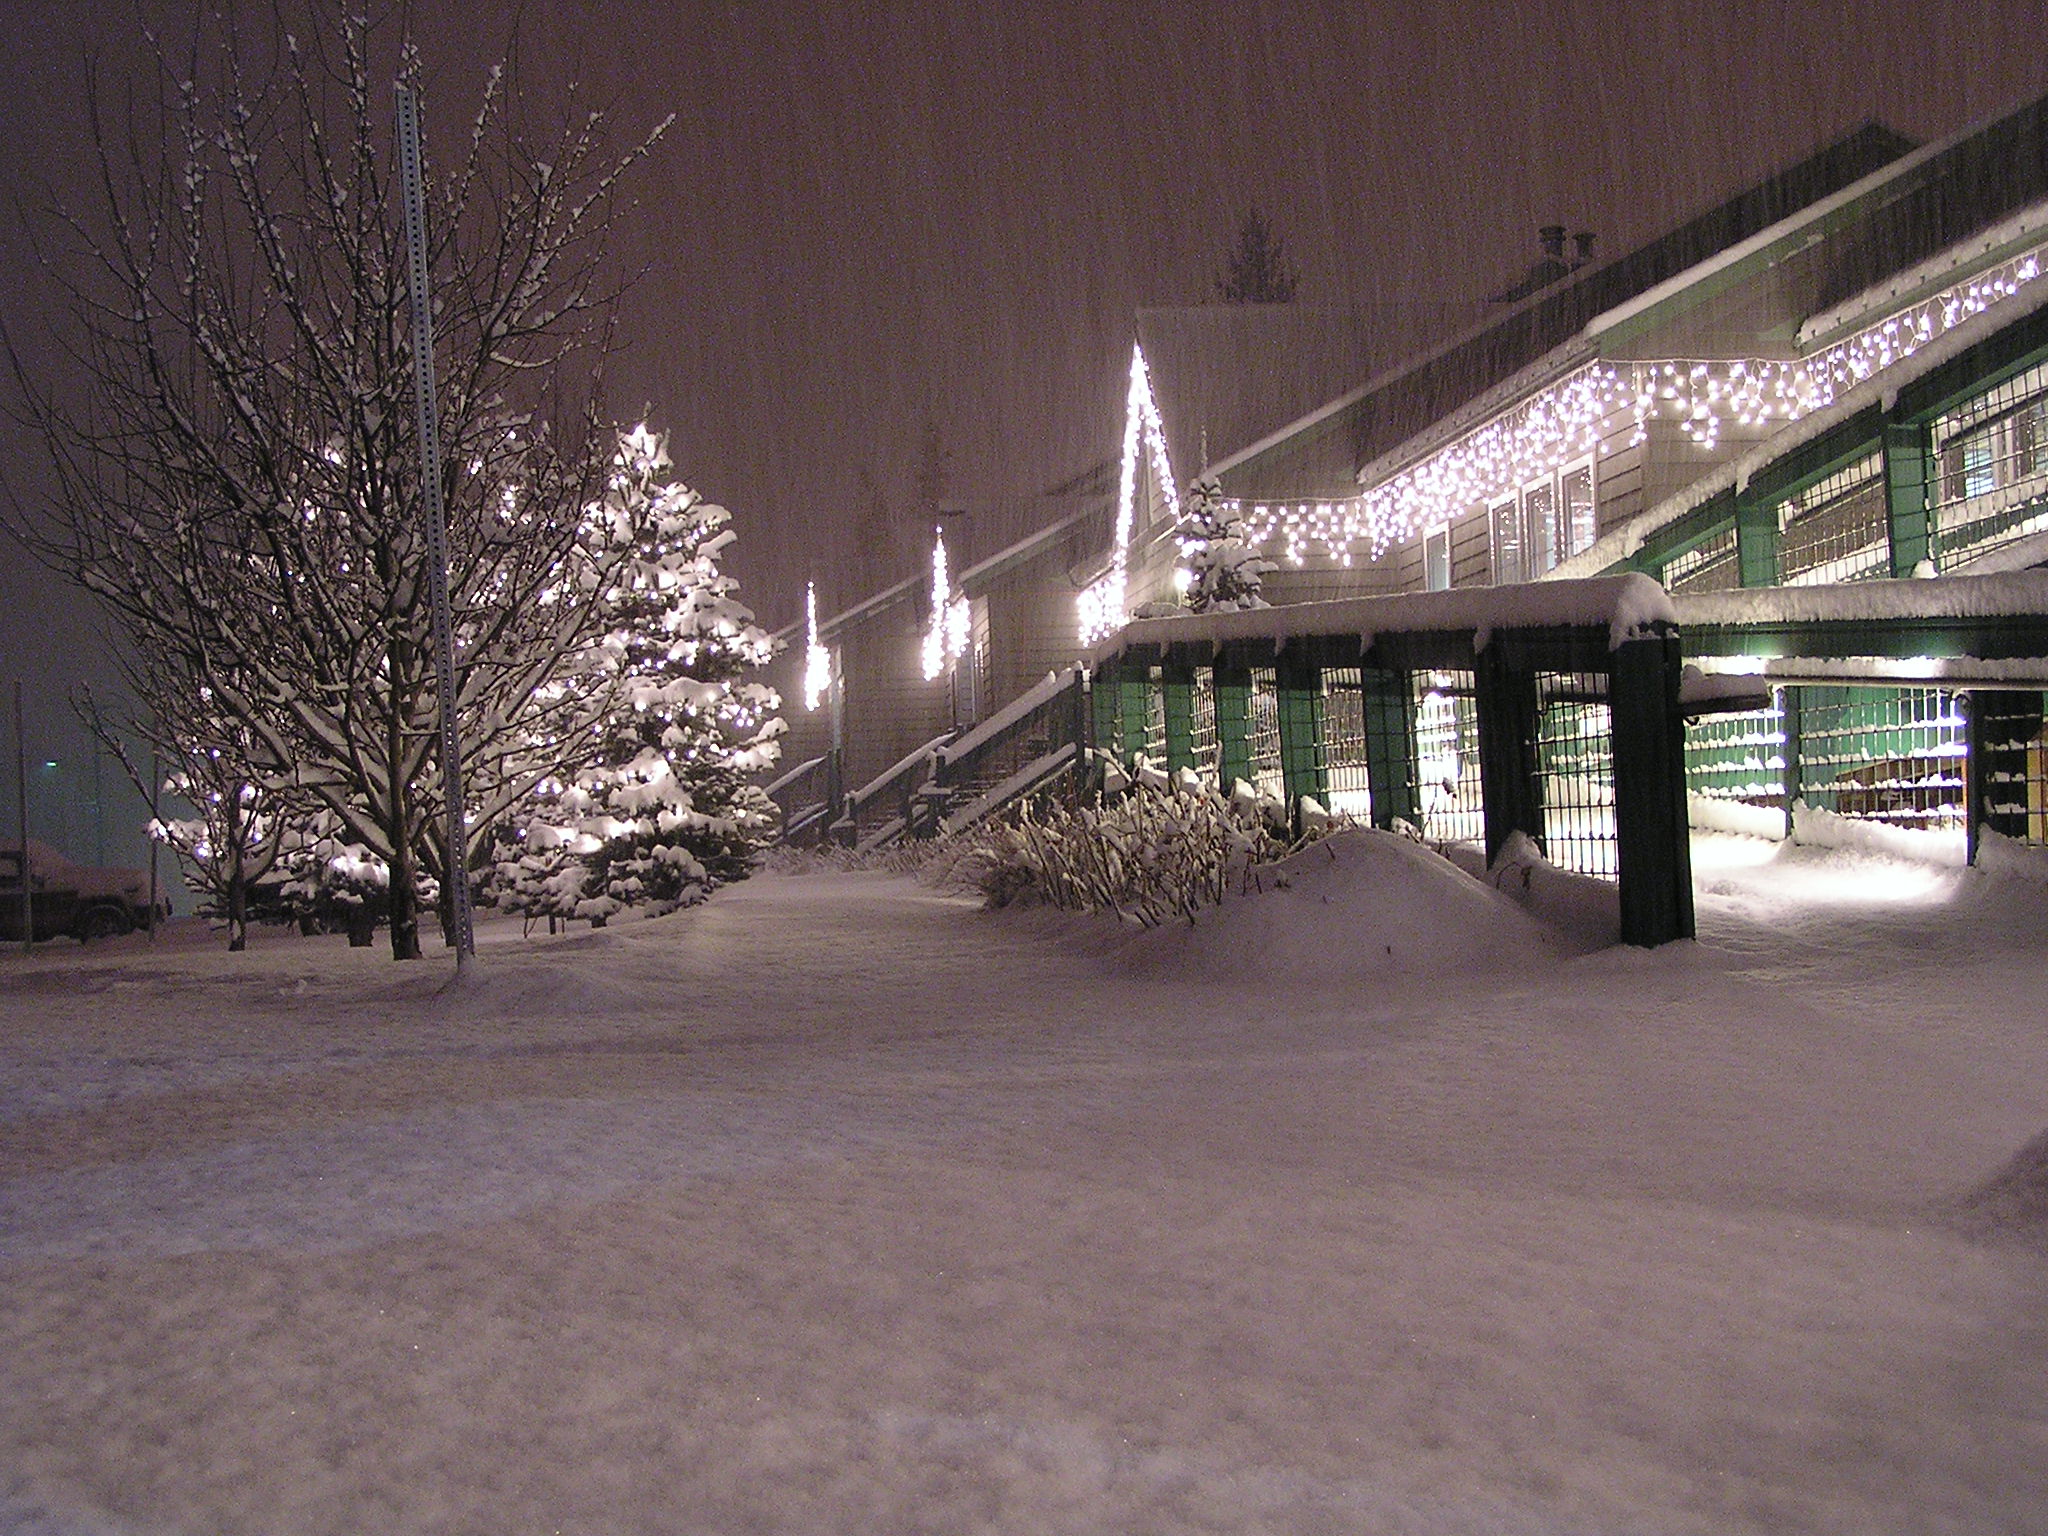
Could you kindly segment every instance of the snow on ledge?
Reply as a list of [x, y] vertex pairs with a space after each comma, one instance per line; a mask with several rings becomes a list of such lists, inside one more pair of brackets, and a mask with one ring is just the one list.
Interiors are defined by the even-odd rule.
[[1606, 626], [1611, 649], [1677, 622], [1672, 600], [1657, 581], [1638, 572], [1576, 580], [1341, 599], [1221, 613], [1193, 614], [1135, 620], [1090, 652], [1091, 665], [1100, 665], [1134, 645], [1168, 645], [1176, 642], [1270, 640], [1282, 645], [1293, 636], [1357, 634], [1365, 644], [1376, 634], [1471, 631], [1480, 650], [1494, 630]]
[[1884, 579], [1834, 585], [1754, 588], [1673, 596], [1671, 603], [1680, 627], [1838, 621], [1886, 622], [1915, 619], [1959, 619], [2048, 615], [2048, 571], [2031, 570], [1971, 576]]

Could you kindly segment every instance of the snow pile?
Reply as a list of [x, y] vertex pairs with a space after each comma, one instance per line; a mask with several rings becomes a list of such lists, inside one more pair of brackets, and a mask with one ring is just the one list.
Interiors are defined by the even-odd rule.
[[2048, 849], [2028, 845], [1986, 826], [1979, 829], [1977, 867], [1984, 875], [2013, 877], [2035, 883], [2048, 883]]
[[1364, 650], [1380, 634], [1473, 631], [1476, 649], [1484, 649], [1494, 631], [1569, 626], [1606, 628], [1611, 648], [1664, 631], [1676, 621], [1672, 599], [1655, 580], [1638, 572], [1615, 576], [1308, 602], [1258, 610], [1196, 614], [1136, 620], [1095, 648], [1091, 661], [1098, 666], [1133, 645], [1162, 646], [1195, 641], [1272, 640], [1283, 645], [1290, 636], [1359, 636]]
[[1792, 811], [1792, 837], [1795, 842], [1809, 846], [1847, 849], [1888, 858], [1956, 867], [1967, 864], [1967, 843], [1964, 831], [1901, 828], [1870, 820], [1846, 817], [1797, 800]]
[[1188, 923], [1153, 930], [1122, 947], [1123, 958], [1135, 968], [1234, 978], [1248, 983], [1341, 982], [1381, 976], [1486, 971], [1554, 963], [1563, 951], [1560, 942], [1516, 903], [1468, 876], [1441, 855], [1407, 837], [1366, 828], [1334, 832], [1276, 863], [1254, 868], [1246, 889]]
[[1551, 862], [1531, 837], [1518, 831], [1509, 835], [1490, 867], [1477, 873], [1493, 888], [1507, 895], [1549, 928], [1559, 941], [1578, 953], [1616, 944], [1620, 931], [1619, 887], [1614, 883], [1562, 869]]
[[1783, 841], [1787, 834], [1787, 816], [1783, 810], [1751, 805], [1743, 801], [1707, 796], [1688, 790], [1686, 799], [1689, 826], [1697, 829], [1773, 841]]
[[1967, 1233], [1986, 1238], [2048, 1248], [2048, 1130], [2022, 1147], [2003, 1168], [1957, 1204], [1958, 1225]]

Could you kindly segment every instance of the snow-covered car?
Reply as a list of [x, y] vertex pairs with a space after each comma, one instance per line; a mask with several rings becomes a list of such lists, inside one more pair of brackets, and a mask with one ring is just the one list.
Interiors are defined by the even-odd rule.
[[[71, 936], [83, 942], [127, 933], [151, 923], [148, 875], [139, 869], [75, 865], [47, 844], [28, 840], [29, 885], [35, 940]], [[19, 941], [23, 935], [22, 898], [23, 853], [19, 843], [0, 847], [0, 940]]]

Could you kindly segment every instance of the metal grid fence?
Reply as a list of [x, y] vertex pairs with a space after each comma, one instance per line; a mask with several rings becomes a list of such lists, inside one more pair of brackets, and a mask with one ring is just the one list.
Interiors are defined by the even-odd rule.
[[1206, 782], [1214, 783], [1218, 774], [1219, 744], [1217, 728], [1213, 670], [1205, 667], [1195, 670], [1191, 722], [1192, 751], [1195, 769]]
[[1144, 756], [1147, 761], [1161, 767], [1167, 762], [1167, 739], [1165, 705], [1160, 669], [1155, 667], [1149, 670], [1144, 691], [1145, 711], [1145, 733]]
[[1618, 840], [1614, 816], [1613, 737], [1606, 678], [1602, 673], [1538, 672], [1539, 719], [1536, 745], [1543, 811], [1545, 853], [1552, 864], [1606, 880], [1619, 877]]
[[1248, 740], [1253, 788], [1261, 794], [1278, 800], [1284, 793], [1279, 724], [1279, 707], [1276, 671], [1270, 667], [1252, 669], [1249, 704], [1250, 714]]
[[1740, 586], [1740, 566], [1736, 529], [1731, 525], [1714, 533], [1700, 543], [1672, 557], [1664, 566], [1661, 573], [1663, 583], [1670, 592], [1702, 592], [1732, 590]]
[[1934, 512], [1939, 548], [1945, 564], [2048, 527], [2048, 365], [2034, 367], [1992, 388], [1935, 422], [1933, 431], [1937, 470]]
[[2037, 846], [2048, 845], [2048, 727], [2044, 727], [2048, 696], [2031, 690], [1977, 695], [1972, 700], [1972, 730], [1982, 732], [1977, 756], [1984, 777], [1982, 802], [1985, 821], [2000, 834]]
[[1873, 453], [1779, 504], [1781, 579], [1788, 585], [1846, 582], [1884, 576], [1890, 572], [1889, 532], [1882, 455]]
[[1372, 819], [1367, 732], [1362, 670], [1357, 667], [1327, 668], [1323, 674], [1324, 703], [1323, 710], [1324, 766], [1329, 810], [1365, 823]]
[[1931, 689], [1857, 687], [1810, 687], [1799, 690], [1797, 717], [1798, 796], [1812, 806], [1846, 817], [1923, 830], [1955, 830], [1965, 825], [1966, 722], [1957, 694]]
[[1703, 801], [1782, 810], [1788, 806], [1785, 778], [1787, 764], [1785, 722], [1780, 694], [1774, 692], [1771, 705], [1766, 709], [1714, 716], [1688, 722], [1685, 740], [1686, 783], [1689, 792]]

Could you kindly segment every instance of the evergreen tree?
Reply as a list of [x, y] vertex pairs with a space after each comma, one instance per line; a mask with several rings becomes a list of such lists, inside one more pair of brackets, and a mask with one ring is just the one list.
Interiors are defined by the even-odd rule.
[[1283, 242], [1275, 235], [1262, 212], [1255, 207], [1248, 211], [1239, 226], [1237, 245], [1216, 280], [1219, 294], [1225, 303], [1284, 303], [1293, 300], [1298, 278], [1287, 262]]
[[587, 539], [597, 569], [605, 570], [610, 630], [589, 655], [582, 676], [565, 684], [605, 691], [617, 700], [589, 766], [569, 780], [542, 779], [497, 873], [501, 905], [525, 913], [604, 919], [626, 907], [654, 914], [699, 901], [718, 885], [744, 877], [773, 815], [772, 804], [751, 777], [779, 757], [779, 696], [748, 677], [771, 657], [774, 643], [736, 596], [737, 583], [719, 570], [718, 559], [734, 537], [728, 512], [664, 476], [670, 465], [664, 444], [643, 427], [622, 435], [609, 490], [590, 510]]
[[1189, 528], [1179, 536], [1184, 565], [1192, 573], [1184, 601], [1195, 612], [1228, 611], [1268, 606], [1261, 595], [1263, 577], [1277, 567], [1247, 541], [1242, 521], [1232, 515], [1218, 480], [1205, 475], [1191, 484], [1182, 518]]

